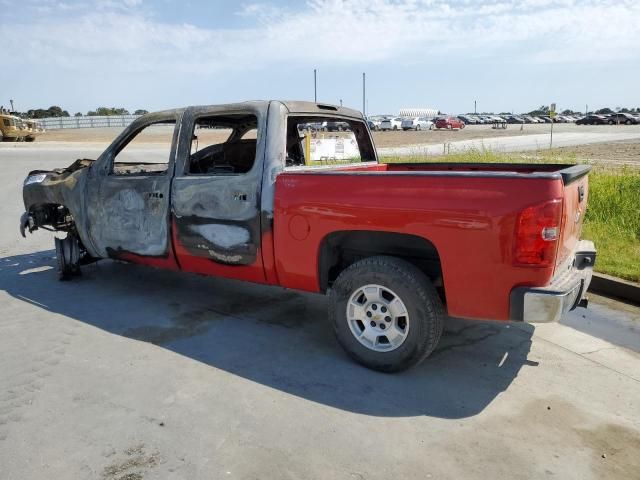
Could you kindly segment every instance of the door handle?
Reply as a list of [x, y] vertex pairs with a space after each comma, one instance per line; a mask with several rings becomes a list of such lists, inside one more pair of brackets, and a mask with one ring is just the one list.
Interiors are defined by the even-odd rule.
[[240, 201], [247, 201], [247, 194], [243, 192], [235, 192], [233, 195], [233, 200]]

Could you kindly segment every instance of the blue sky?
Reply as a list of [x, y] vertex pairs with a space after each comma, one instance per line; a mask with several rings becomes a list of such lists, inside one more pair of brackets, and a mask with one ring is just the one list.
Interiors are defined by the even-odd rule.
[[0, 0], [0, 36], [3, 40], [0, 61], [14, 82], [3, 84], [1, 104], [13, 98], [19, 111], [58, 104], [72, 113], [102, 106], [120, 106], [155, 110], [192, 104], [210, 104], [260, 98], [313, 99], [313, 69], [318, 68], [318, 100], [362, 108], [361, 73], [367, 72], [368, 113], [393, 113], [404, 107], [433, 107], [451, 113], [471, 112], [476, 99], [479, 111], [526, 111], [555, 101], [560, 108], [640, 107], [640, 0], [381, 0], [239, 1], [207, 0], [104, 0], [92, 2], [84, 0]]

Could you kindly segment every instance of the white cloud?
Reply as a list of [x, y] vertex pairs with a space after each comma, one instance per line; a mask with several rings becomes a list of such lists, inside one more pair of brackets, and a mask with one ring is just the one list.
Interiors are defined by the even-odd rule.
[[[629, 0], [494, 0], [481, 3], [471, 0], [311, 0], [295, 9], [278, 8], [266, 2], [244, 5], [238, 12], [249, 25], [243, 28], [213, 29], [158, 21], [139, 0], [104, 0], [95, 6], [84, 6], [78, 2], [72, 10], [67, 2], [62, 6], [53, 1], [27, 2], [33, 8], [58, 14], [38, 16], [27, 24], [24, 19], [0, 25], [4, 46], [0, 58], [3, 63], [41, 62], [80, 72], [98, 68], [156, 72], [180, 70], [205, 73], [260, 68], [274, 64], [361, 64], [391, 62], [423, 63], [452, 56], [462, 61], [480, 56], [501, 58], [507, 52], [521, 61], [544, 63], [565, 62], [640, 61], [640, 48], [637, 26], [640, 20], [640, 2]], [[19, 50], [22, 58], [12, 57]]]

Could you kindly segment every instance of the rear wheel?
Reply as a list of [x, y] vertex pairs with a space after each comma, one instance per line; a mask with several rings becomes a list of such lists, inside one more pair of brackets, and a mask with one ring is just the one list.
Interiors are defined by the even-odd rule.
[[419, 124], [417, 125], [416, 126], [416, 131], [420, 131], [421, 129], [421, 125]]
[[445, 316], [443, 306], [435, 289], [427, 277], [412, 264], [394, 257], [378, 256], [358, 261], [343, 271], [334, 283], [330, 296], [331, 300], [329, 313], [338, 341], [351, 357], [368, 368], [385, 372], [401, 371], [417, 365], [434, 350], [441, 336]]

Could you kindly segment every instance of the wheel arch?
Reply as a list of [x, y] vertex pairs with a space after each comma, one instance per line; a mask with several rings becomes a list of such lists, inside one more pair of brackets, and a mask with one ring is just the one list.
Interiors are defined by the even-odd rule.
[[333, 232], [325, 236], [320, 243], [318, 254], [318, 283], [321, 292], [326, 292], [341, 272], [355, 262], [364, 258], [382, 255], [390, 256], [404, 259], [419, 268], [431, 281], [438, 291], [444, 304], [445, 300], [442, 266], [438, 250], [434, 243], [428, 239], [417, 235], [395, 232], [363, 230], [347, 230]]

